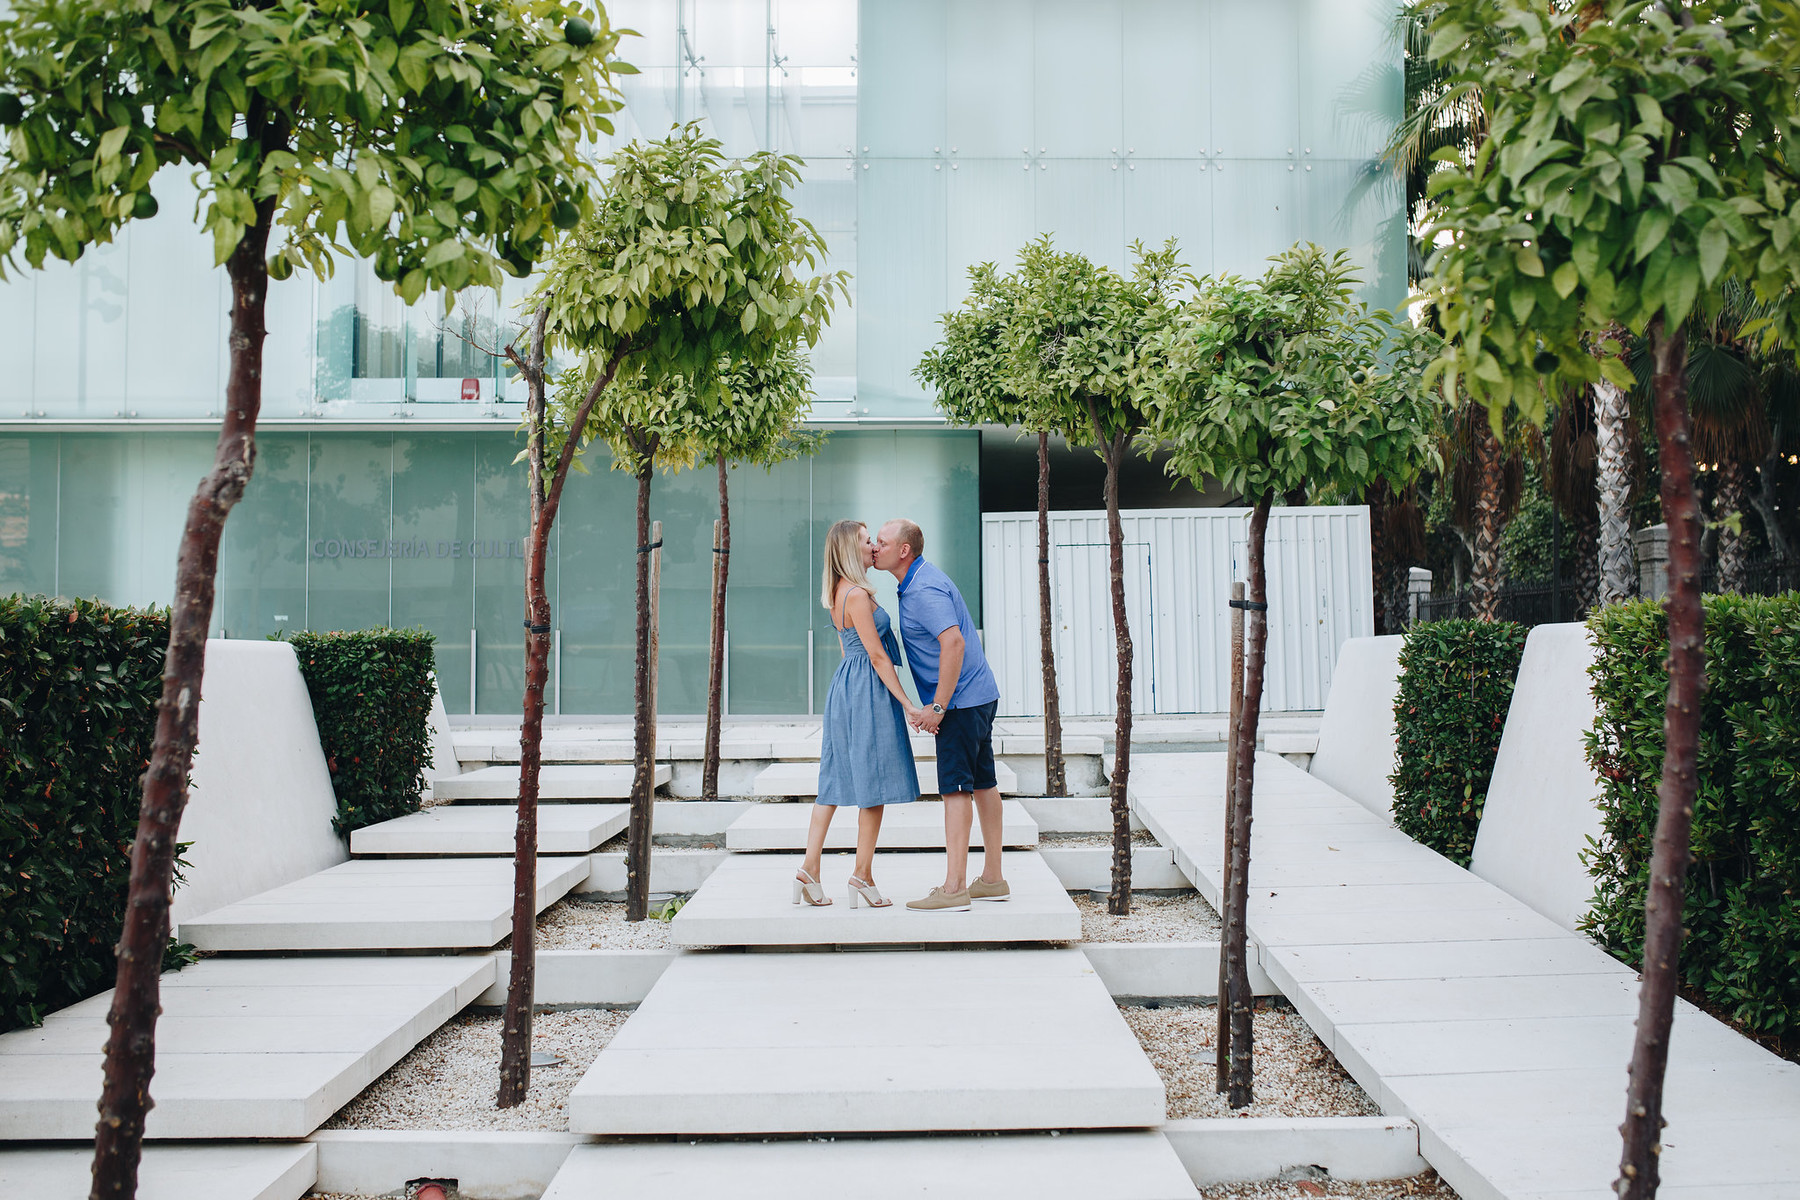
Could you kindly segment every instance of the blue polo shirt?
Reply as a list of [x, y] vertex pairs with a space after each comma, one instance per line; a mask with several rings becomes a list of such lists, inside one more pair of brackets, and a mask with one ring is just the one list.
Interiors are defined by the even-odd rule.
[[998, 686], [988, 664], [971, 615], [956, 585], [937, 567], [924, 560], [915, 560], [898, 586], [898, 610], [901, 636], [921, 704], [931, 705], [939, 685], [940, 635], [951, 627], [959, 627], [965, 645], [959, 678], [948, 708], [968, 708], [999, 700]]

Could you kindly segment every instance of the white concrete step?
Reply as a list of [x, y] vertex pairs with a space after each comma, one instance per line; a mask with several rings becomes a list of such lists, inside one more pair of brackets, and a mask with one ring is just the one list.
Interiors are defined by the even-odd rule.
[[[350, 846], [353, 855], [510, 855], [514, 852], [517, 817], [515, 805], [442, 805], [352, 831]], [[537, 845], [539, 854], [582, 854], [591, 851], [624, 830], [629, 820], [629, 805], [556, 803], [539, 805]]]
[[[781, 797], [817, 797], [818, 791], [819, 763], [815, 761], [779, 762], [766, 768], [756, 776], [753, 794], [758, 796]], [[916, 761], [916, 767], [922, 796], [938, 796], [936, 765], [934, 761]], [[996, 777], [998, 788], [1003, 794], [1015, 794], [1019, 789], [1017, 775], [1009, 766], [996, 762]]]
[[[943, 882], [946, 862], [941, 852], [877, 855], [874, 880], [893, 905], [883, 908], [850, 907], [847, 881], [855, 862], [852, 855], [829, 855], [822, 860], [821, 882], [833, 904], [820, 907], [792, 903], [792, 888], [800, 855], [732, 855], [719, 865], [671, 923], [671, 939], [683, 946], [788, 945], [846, 945], [1073, 941], [1081, 939], [1080, 914], [1061, 882], [1036, 852], [1008, 851], [1002, 865], [1013, 895], [1006, 902], [976, 901], [968, 911], [919, 911], [904, 906]], [[980, 855], [974, 855], [970, 868], [980, 870]]]
[[1164, 1088], [1099, 978], [1077, 950], [684, 955], [675, 961], [572, 1092], [567, 1107], [571, 1132], [600, 1134], [721, 1134], [964, 1131], [1149, 1127], [1164, 1119]]
[[[162, 979], [153, 1098], [146, 1134], [153, 1139], [303, 1138], [494, 982], [494, 960], [482, 955], [337, 958], [207, 959]], [[107, 1035], [110, 991], [50, 1015], [41, 1027], [0, 1034], [0, 1140], [92, 1140]], [[0, 1188], [6, 1197], [38, 1194]]]
[[1024, 1134], [993, 1137], [902, 1138], [871, 1140], [614, 1144], [576, 1147], [542, 1200], [583, 1200], [602, 1195], [630, 1196], [637, 1200], [689, 1200], [693, 1197], [732, 1197], [736, 1200], [794, 1200], [798, 1195], [883, 1200], [954, 1196], [1031, 1197], [1042, 1200], [1193, 1200], [1197, 1192], [1175, 1151], [1160, 1133], [1147, 1131], [1064, 1135]]
[[[750, 807], [726, 829], [726, 848], [733, 850], [803, 850], [815, 805], [800, 803], [765, 803]], [[933, 800], [885, 806], [879, 849], [942, 849], [944, 845], [943, 802]], [[1002, 834], [1005, 847], [1031, 848], [1038, 844], [1038, 824], [1020, 803], [1008, 799], [1002, 803]], [[825, 843], [826, 850], [855, 849], [859, 817], [853, 809], [833, 818]], [[983, 846], [981, 827], [977, 821], [972, 828], [972, 845]]]
[[[181, 923], [179, 937], [205, 951], [456, 949], [491, 947], [510, 934], [514, 870], [512, 858], [446, 858], [438, 859], [359, 859]], [[540, 912], [587, 878], [589, 857], [540, 857], [537, 868], [537, 908]]]
[[[247, 1145], [147, 1145], [140, 1162], [136, 1200], [300, 1200], [315, 1182], [317, 1151], [310, 1143]], [[88, 1200], [92, 1185], [93, 1148], [86, 1146], [75, 1148], [0, 1148], [0, 1196], [25, 1200]]]
[[[627, 764], [545, 765], [540, 768], [539, 795], [541, 800], [617, 800], [630, 799], [634, 768]], [[483, 768], [439, 780], [434, 787], [435, 795], [442, 800], [466, 802], [496, 801], [516, 802], [519, 794], [519, 767], [510, 765]], [[673, 772], [667, 763], [659, 763], [654, 772], [655, 785], [659, 787], [668, 783]]]

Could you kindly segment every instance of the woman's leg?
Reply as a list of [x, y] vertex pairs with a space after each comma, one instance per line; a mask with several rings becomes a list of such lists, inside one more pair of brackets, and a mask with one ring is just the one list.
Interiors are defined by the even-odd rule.
[[831, 822], [836, 810], [835, 806], [815, 803], [812, 811], [803, 865], [803, 870], [815, 880], [819, 878], [823, 846]]
[[884, 805], [859, 809], [857, 848], [855, 862], [855, 875], [865, 884], [873, 885], [872, 862], [884, 815]]

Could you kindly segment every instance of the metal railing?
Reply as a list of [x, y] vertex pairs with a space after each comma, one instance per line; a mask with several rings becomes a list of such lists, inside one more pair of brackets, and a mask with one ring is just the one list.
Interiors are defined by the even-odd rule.
[[[1529, 626], [1581, 620], [1588, 614], [1580, 602], [1574, 579], [1502, 585], [1500, 592], [1499, 618]], [[1770, 558], [1752, 560], [1747, 567], [1744, 595], [1772, 595], [1800, 589], [1800, 560]], [[1472, 617], [1473, 613], [1473, 594], [1466, 590], [1460, 593], [1423, 597], [1418, 600], [1417, 621]], [[1709, 594], [1719, 592], [1716, 562], [1702, 571], [1702, 591]]]

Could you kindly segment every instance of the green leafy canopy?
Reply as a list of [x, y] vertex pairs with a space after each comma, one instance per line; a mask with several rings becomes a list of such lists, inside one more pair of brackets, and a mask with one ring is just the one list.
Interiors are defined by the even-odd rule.
[[[1443, 153], [1448, 168], [1434, 177], [1430, 293], [1447, 340], [1436, 372], [1448, 397], [1461, 385], [1497, 414], [1511, 404], [1535, 422], [1545, 414], [1544, 375], [1632, 386], [1631, 374], [1618, 357], [1591, 355], [1583, 337], [1617, 324], [1640, 333], [1658, 318], [1671, 333], [1698, 309], [1715, 303], [1723, 279], [1737, 278], [1765, 302], [1786, 295], [1800, 278], [1800, 187], [1787, 156], [1798, 114], [1793, 66], [1779, 58], [1797, 23], [1793, 5], [1697, 0], [1674, 7], [1618, 2], [1577, 6], [1545, 0], [1445, 0], [1435, 6], [1430, 52], [1458, 82], [1479, 88], [1489, 105], [1490, 136], [1470, 164]], [[1758, 327], [1767, 343], [1794, 345], [1800, 314], [1783, 302]]]
[[1167, 332], [1163, 352], [1168, 367], [1153, 398], [1145, 440], [1167, 448], [1169, 472], [1200, 482], [1211, 476], [1252, 499], [1280, 498], [1302, 488], [1314, 496], [1357, 497], [1378, 479], [1399, 486], [1436, 459], [1437, 404], [1424, 383], [1424, 365], [1437, 354], [1436, 336], [1351, 300], [1355, 275], [1346, 255], [1305, 244], [1275, 256], [1262, 280], [1247, 281], [1232, 275], [1204, 281]]
[[558, 0], [92, 0], [18, 0], [0, 20], [0, 123], [7, 127], [6, 153], [0, 164], [0, 256], [39, 267], [48, 255], [73, 262], [89, 244], [108, 242], [125, 221], [155, 213], [150, 181], [164, 165], [190, 165], [217, 263], [226, 262], [251, 226], [270, 220], [286, 237], [268, 263], [277, 279], [301, 265], [328, 275], [335, 252], [363, 255], [409, 304], [431, 287], [452, 291], [528, 273], [558, 222], [571, 224], [587, 201], [581, 142], [612, 128], [604, 115], [619, 108], [610, 74], [634, 69], [611, 58], [620, 36], [599, 12]]

